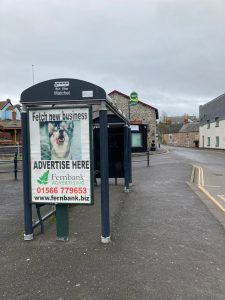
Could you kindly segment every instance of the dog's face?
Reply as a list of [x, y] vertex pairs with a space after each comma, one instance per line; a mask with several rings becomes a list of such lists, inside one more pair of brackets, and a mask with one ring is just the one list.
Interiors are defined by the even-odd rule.
[[71, 125], [64, 122], [61, 122], [57, 123], [49, 123], [48, 125], [48, 129], [51, 147], [51, 158], [52, 160], [71, 159], [70, 144], [71, 144], [72, 130], [73, 129]]

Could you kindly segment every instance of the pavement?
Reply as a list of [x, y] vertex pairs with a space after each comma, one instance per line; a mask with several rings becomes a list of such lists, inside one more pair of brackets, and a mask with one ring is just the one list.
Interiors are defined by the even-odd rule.
[[202, 201], [199, 196], [194, 189], [199, 188], [192, 183], [188, 184], [193, 176], [193, 167], [189, 164], [175, 159], [171, 159], [170, 154], [160, 149], [160, 155], [150, 155], [150, 167], [146, 166], [146, 160], [133, 163], [133, 183], [129, 193], [123, 193], [123, 180], [118, 180], [118, 185], [114, 185], [114, 180], [110, 181], [110, 220], [112, 241], [106, 245], [100, 242], [101, 231], [100, 190], [99, 184], [95, 189], [95, 204], [91, 206], [71, 206], [69, 213], [70, 221], [70, 234], [68, 242], [61, 242], [56, 240], [56, 231], [54, 217], [45, 222], [45, 234], [41, 234], [39, 228], [35, 229], [34, 241], [23, 241], [23, 230], [22, 176], [20, 172], [18, 182], [0, 173], [1, 206], [0, 219], [0, 236], [1, 240], [0, 249], [0, 299], [91, 299], [120, 299], [164, 299], [178, 300], [187, 299], [225, 299], [225, 247], [224, 228]]

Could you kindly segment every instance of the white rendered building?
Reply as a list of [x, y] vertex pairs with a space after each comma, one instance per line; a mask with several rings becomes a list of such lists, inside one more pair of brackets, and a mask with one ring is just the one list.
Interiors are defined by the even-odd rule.
[[222, 95], [199, 107], [199, 119], [200, 123], [199, 130], [199, 148], [204, 148], [225, 149], [225, 94]]

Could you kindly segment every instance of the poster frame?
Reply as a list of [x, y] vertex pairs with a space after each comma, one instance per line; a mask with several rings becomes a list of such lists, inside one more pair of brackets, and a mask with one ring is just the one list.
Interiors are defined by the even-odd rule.
[[[28, 107], [27, 110], [27, 124], [28, 124], [27, 128], [28, 142], [27, 140], [28, 154], [28, 160], [29, 180], [28, 184], [29, 188], [29, 197], [30, 201], [29, 202], [34, 205], [87, 205], [89, 206], [94, 204], [94, 172], [93, 167], [94, 169], [93, 150], [93, 132], [92, 127], [93, 129], [92, 110], [92, 106], [90, 105], [54, 105], [54, 107], [52, 106], [42, 107], [44, 106], [38, 107], [39, 106], [32, 107]], [[53, 202], [55, 201], [49, 202], [33, 202], [32, 199], [32, 192], [31, 171], [31, 154], [30, 137], [31, 139], [30, 132], [30, 120], [29, 116], [31, 111], [48, 110], [52, 109], [51, 110], [53, 111], [57, 109], [78, 109], [80, 108], [84, 108], [88, 109], [89, 115], [89, 142], [90, 148], [89, 146], [90, 151], [89, 155], [90, 159], [90, 196], [91, 198], [90, 203], [83, 203], [77, 202], [79, 203], [73, 202], [75, 203], [69, 202]]]

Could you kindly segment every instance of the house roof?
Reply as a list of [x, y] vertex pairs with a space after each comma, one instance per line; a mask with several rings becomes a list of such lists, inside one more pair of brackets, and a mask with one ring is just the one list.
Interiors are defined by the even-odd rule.
[[8, 99], [4, 101], [0, 101], [0, 110], [1, 110], [9, 103], [11, 103], [10, 99]]
[[178, 133], [182, 127], [184, 125], [180, 124], [172, 124], [170, 125], [166, 125], [163, 129], [162, 127], [161, 133], [163, 134], [167, 134]]
[[179, 124], [184, 123], [187, 119], [187, 122], [191, 123], [192, 122], [196, 122], [197, 120], [196, 116], [182, 115], [184, 116], [167, 116], [166, 118], [168, 123], [169, 120], [171, 123], [172, 124]]
[[215, 120], [215, 118], [219, 118], [220, 120], [224, 120], [225, 118], [225, 93], [221, 95], [203, 105], [200, 105], [199, 110], [200, 125], [202, 126], [206, 124], [208, 122], [206, 121], [214, 122]]
[[196, 123], [188, 123], [183, 125], [179, 132], [184, 133], [195, 132], [199, 132], [199, 123], [195, 122]]
[[15, 106], [14, 104], [14, 108], [17, 108], [21, 113], [21, 105], [20, 104], [16, 104]]
[[[158, 109], [146, 103], [139, 100], [138, 103], [140, 103], [145, 106], [155, 110], [156, 114], [156, 118], [158, 119]], [[115, 93], [119, 94], [120, 95], [129, 100], [130, 100], [130, 97], [127, 95], [119, 91], [115, 90], [114, 90], [108, 94], [109, 96]]]
[[9, 111], [14, 111], [14, 107], [13, 106], [9, 106], [9, 108], [8, 106], [6, 110]]

